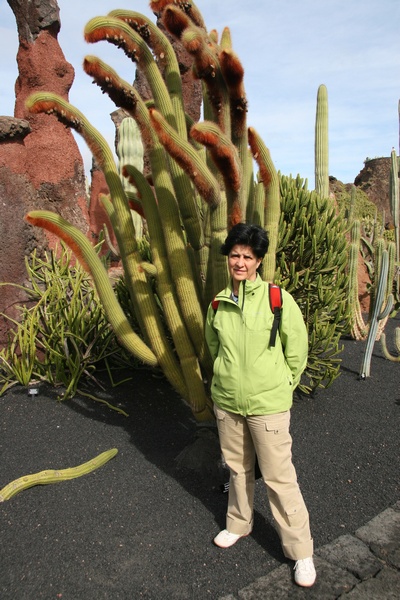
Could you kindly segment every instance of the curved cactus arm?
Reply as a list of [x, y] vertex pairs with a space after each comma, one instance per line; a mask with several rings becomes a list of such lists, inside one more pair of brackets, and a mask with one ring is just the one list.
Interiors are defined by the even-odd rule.
[[329, 198], [329, 153], [328, 130], [328, 95], [326, 85], [320, 85], [318, 89], [317, 98], [316, 118], [315, 129], [315, 190], [321, 198]]
[[[205, 29], [205, 25], [204, 20], [201, 13], [193, 1], [189, 2], [186, 0], [174, 0], [174, 4], [178, 6], [193, 23], [195, 25], [204, 29]], [[162, 15], [162, 11], [171, 4], [171, 0], [150, 0], [150, 6], [151, 10], [158, 15]]]
[[386, 250], [388, 257], [388, 272], [387, 277], [386, 292], [384, 298], [384, 303], [386, 306], [391, 305], [391, 308], [386, 315], [379, 320], [377, 339], [379, 340], [382, 333], [385, 328], [387, 322], [393, 309], [394, 303], [394, 297], [392, 293], [392, 290], [397, 288], [394, 285], [396, 274], [395, 256], [396, 254], [395, 242], [389, 241], [386, 246]]
[[[158, 362], [166, 377], [173, 387], [183, 398], [187, 397], [187, 387], [184, 380], [181, 368], [171, 348], [161, 323], [157, 306], [153, 292], [148, 286], [147, 280], [145, 286], [141, 284], [137, 286], [141, 293], [137, 295], [139, 303], [147, 305], [143, 320], [144, 322], [143, 327], [149, 338], [151, 344], [158, 359]], [[101, 201], [113, 225], [116, 217], [113, 205], [106, 195], [102, 195]], [[141, 260], [138, 266], [138, 270], [145, 278], [150, 269]]]
[[265, 204], [264, 227], [268, 233], [269, 237], [269, 247], [268, 252], [263, 262], [263, 276], [266, 281], [273, 281], [275, 273], [276, 251], [278, 243], [280, 212], [280, 197], [279, 178], [268, 149], [258, 134], [253, 128], [249, 128], [248, 132], [250, 148], [259, 167], [261, 180], [265, 189]]
[[144, 73], [148, 82], [151, 87], [154, 101], [158, 109], [173, 127], [175, 127], [175, 118], [170, 97], [164, 81], [156, 63], [150, 50], [146, 43], [139, 34], [126, 23], [120, 19], [107, 16], [105, 17], [96, 17], [90, 20], [86, 25], [84, 31], [84, 39], [89, 43], [95, 43], [101, 41], [106, 41], [122, 49], [129, 58], [136, 62]]
[[193, 57], [194, 61], [194, 70], [195, 76], [203, 81], [207, 89], [209, 101], [213, 111], [214, 119], [225, 134], [230, 135], [230, 115], [228, 91], [221, 70], [218, 56], [219, 48], [203, 27], [195, 26], [184, 10], [170, 3], [162, 13], [162, 21], [167, 30], [179, 40]]
[[20, 492], [37, 485], [44, 485], [56, 483], [80, 477], [89, 473], [101, 467], [118, 454], [118, 449], [114, 448], [100, 454], [96, 457], [78, 466], [59, 470], [47, 470], [21, 477], [7, 484], [4, 488], [0, 490], [0, 502], [8, 500]]
[[178, 162], [189, 176], [199, 193], [206, 202], [215, 208], [221, 201], [219, 185], [217, 181], [210, 172], [204, 162], [200, 159], [198, 154], [191, 144], [181, 139], [173, 128], [171, 128], [159, 112], [154, 109], [150, 109], [150, 115], [151, 121], [161, 143], [173, 159]]
[[[171, 127], [177, 131], [177, 123], [170, 95], [161, 73], [145, 40], [123, 20], [108, 15], [107, 17], [96, 17], [88, 22], [84, 31], [85, 40], [90, 43], [104, 40], [114, 44], [124, 50], [125, 54], [137, 63], [145, 75], [152, 91], [155, 105]], [[186, 200], [191, 197], [191, 189], [190, 182], [181, 169], [179, 164], [171, 164], [171, 171], [176, 192], [183, 205], [182, 216], [186, 226], [190, 240], [194, 243], [199, 236], [200, 230], [199, 216], [193, 203], [189, 207]], [[184, 114], [179, 113], [181, 131], [184, 124]], [[186, 130], [183, 137], [186, 139]]]
[[219, 56], [222, 73], [228, 89], [230, 109], [231, 125], [231, 136], [232, 142], [237, 149], [242, 168], [242, 184], [240, 192], [239, 200], [243, 213], [246, 214], [249, 191], [248, 188], [250, 178], [252, 178], [252, 163], [248, 159], [247, 111], [247, 102], [244, 84], [244, 69], [237, 55], [230, 49], [227, 48], [222, 50]]
[[148, 155], [152, 167], [153, 181], [158, 203], [159, 218], [162, 225], [172, 275], [176, 289], [183, 318], [185, 322], [200, 361], [203, 366], [209, 361], [209, 354], [205, 343], [204, 332], [204, 316], [201, 296], [188, 254], [186, 241], [183, 232], [178, 208], [165, 158], [165, 152], [160, 144], [155, 144]]
[[143, 143], [147, 149], [151, 148], [157, 139], [157, 137], [152, 130], [149, 119], [148, 109], [136, 89], [130, 84], [121, 78], [119, 76], [114, 69], [95, 56], [88, 55], [84, 57], [83, 68], [86, 74], [93, 78], [94, 83], [99, 86], [103, 93], [108, 95], [115, 105], [123, 109], [132, 117], [133, 117], [138, 125]]
[[[136, 315], [142, 331], [148, 342], [152, 347], [160, 364], [167, 362], [170, 366], [169, 371], [174, 363], [178, 384], [180, 389], [179, 367], [171, 349], [168, 344], [156, 303], [151, 287], [144, 272], [138, 268], [141, 260], [137, 245], [135, 231], [128, 202], [110, 149], [105, 139], [88, 121], [83, 114], [63, 99], [55, 94], [40, 92], [29, 97], [27, 101], [28, 108], [33, 112], [55, 112], [59, 120], [72, 127], [82, 135], [95, 156], [104, 174], [111, 194], [113, 210], [112, 223], [117, 239], [126, 277], [126, 281]], [[136, 99], [130, 95], [132, 105], [136, 106]]]
[[400, 362], [400, 327], [396, 327], [395, 332], [395, 342], [398, 355], [393, 355], [389, 350], [386, 343], [386, 337], [385, 333], [381, 333], [381, 346], [385, 357], [393, 362]]
[[[91, 56], [86, 56], [84, 62], [84, 69], [87, 74], [93, 77], [96, 84], [100, 86], [103, 92], [108, 94], [115, 104], [128, 112], [136, 121], [140, 130], [143, 142], [149, 151], [158, 140], [150, 123], [148, 109], [135, 88], [120, 78], [114, 70], [98, 58]], [[177, 189], [177, 196], [180, 201], [181, 214], [189, 240], [194, 249], [200, 247], [204, 244], [198, 207], [192, 200], [192, 189], [187, 187], [188, 181], [186, 176], [182, 178], [177, 170], [178, 165], [171, 161], [174, 180], [173, 184]]]
[[52, 92], [38, 92], [30, 95], [26, 101], [26, 106], [29, 111], [33, 113], [42, 113], [55, 114], [60, 122], [73, 129], [83, 137], [101, 169], [106, 172], [109, 168], [115, 169], [115, 162], [110, 148], [104, 137], [94, 128], [83, 114], [62, 97]]
[[[187, 394], [186, 399], [192, 410], [198, 420], [209, 420], [213, 417], [209, 399], [206, 395], [201, 373], [195, 351], [182, 316], [177, 296], [175, 293], [161, 221], [158, 212], [157, 204], [152, 191], [143, 174], [131, 165], [125, 167], [125, 173], [138, 189], [145, 212], [145, 216], [150, 236], [150, 241], [152, 252], [152, 260], [157, 272], [156, 282], [158, 294], [162, 303], [166, 320], [173, 339], [187, 387]], [[207, 374], [211, 376], [211, 363]]]
[[28, 97], [26, 104], [29, 111], [35, 113], [43, 112], [48, 113], [55, 113], [59, 120], [79, 133], [84, 139], [105, 176], [118, 218], [118, 225], [115, 230], [124, 266], [128, 266], [128, 257], [136, 252], [137, 246], [134, 228], [128, 204], [111, 150], [106, 140], [97, 129], [93, 127], [83, 114], [75, 107], [56, 94], [48, 92], [38, 92]]
[[[201, 358], [201, 362], [207, 361], [202, 323], [203, 323], [202, 307], [200, 306], [191, 266], [188, 262], [179, 214], [175, 196], [165, 158], [165, 154], [151, 126], [149, 119], [149, 112], [135, 90], [117, 76], [115, 72], [95, 57], [86, 57], [84, 64], [85, 71], [94, 77], [96, 82], [107, 92], [114, 101], [136, 119], [141, 130], [142, 138], [147, 146], [152, 170], [154, 184], [159, 202], [160, 217], [163, 227], [167, 231], [168, 251], [176, 282], [177, 288], [184, 287], [180, 300], [187, 309], [183, 309], [183, 314], [193, 336], [193, 342]], [[170, 131], [180, 140], [178, 133], [169, 126]]]
[[190, 131], [190, 135], [195, 141], [204, 145], [209, 151], [212, 159], [223, 179], [226, 191], [228, 217], [233, 224], [242, 221], [243, 210], [242, 209], [243, 204], [240, 200], [240, 193], [243, 189], [242, 184], [242, 166], [236, 148], [230, 139], [222, 132], [217, 124], [211, 121], [204, 121], [193, 126]]
[[101, 301], [109, 321], [120, 343], [130, 352], [144, 362], [155, 367], [158, 363], [154, 354], [132, 329], [122, 309], [117, 300], [105, 269], [101, 261], [85, 235], [59, 215], [48, 211], [30, 211], [25, 218], [30, 224], [41, 227], [57, 235], [69, 246], [83, 266], [93, 277]]
[[125, 22], [140, 35], [152, 50], [157, 59], [158, 63], [163, 70], [165, 81], [172, 104], [173, 109], [176, 120], [176, 128], [180, 135], [186, 139], [187, 133], [185, 112], [183, 103], [182, 82], [177, 57], [172, 45], [166, 36], [155, 23], [142, 14], [124, 9], [117, 9], [110, 12], [109, 16], [117, 18]]
[[238, 154], [236, 149], [230, 138], [224, 134], [216, 123], [209, 121], [204, 121], [193, 125], [190, 131], [190, 136], [197, 142], [207, 147], [215, 164], [223, 177], [226, 188], [233, 191], [237, 194], [240, 190], [242, 179], [242, 169]]

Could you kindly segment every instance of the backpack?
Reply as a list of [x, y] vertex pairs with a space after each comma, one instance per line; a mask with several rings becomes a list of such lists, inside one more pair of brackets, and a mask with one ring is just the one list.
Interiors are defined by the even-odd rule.
[[[269, 345], [270, 347], [274, 347], [276, 342], [276, 336], [279, 329], [281, 319], [282, 303], [283, 305], [282, 296], [282, 291], [281, 287], [275, 284], [269, 283], [269, 302], [271, 310], [274, 316], [273, 325], [271, 331]], [[219, 301], [214, 298], [211, 304], [215, 313], [218, 308]]]

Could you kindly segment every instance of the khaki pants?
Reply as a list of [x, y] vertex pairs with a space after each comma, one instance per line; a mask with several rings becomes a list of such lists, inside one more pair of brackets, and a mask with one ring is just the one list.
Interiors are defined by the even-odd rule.
[[264, 483], [266, 484], [268, 497], [285, 556], [293, 560], [311, 557], [313, 553], [313, 541], [311, 537], [308, 512], [299, 488], [291, 454], [292, 439], [289, 432], [290, 418], [290, 411], [271, 415], [253, 416], [244, 417], [240, 415], [227, 412], [215, 406], [214, 409], [217, 420], [222, 453], [230, 471], [230, 481], [226, 527], [229, 532], [239, 534], [248, 534], [253, 528], [253, 508], [255, 481], [254, 473], [255, 455], [257, 456]]

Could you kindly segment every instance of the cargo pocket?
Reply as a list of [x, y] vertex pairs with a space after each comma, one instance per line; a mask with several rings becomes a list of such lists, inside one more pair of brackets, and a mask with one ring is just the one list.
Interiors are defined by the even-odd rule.
[[281, 433], [286, 433], [289, 431], [290, 419], [290, 413], [291, 412], [287, 411], [282, 413], [278, 413], [274, 415], [267, 415], [265, 418], [265, 429], [270, 433], [277, 435]]
[[304, 514], [301, 505], [297, 504], [287, 508], [285, 511], [286, 516], [289, 526], [295, 528], [301, 527], [304, 521]]

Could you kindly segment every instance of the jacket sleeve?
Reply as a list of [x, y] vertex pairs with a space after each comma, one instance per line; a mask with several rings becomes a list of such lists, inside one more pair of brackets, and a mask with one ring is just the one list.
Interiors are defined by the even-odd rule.
[[307, 365], [308, 351], [308, 332], [300, 309], [291, 295], [283, 290], [284, 293], [283, 298], [281, 327], [280, 334], [286, 361], [291, 371], [293, 378], [294, 385], [296, 388], [300, 381], [301, 375]]
[[214, 328], [213, 324], [215, 316], [215, 312], [213, 308], [210, 303], [207, 312], [205, 326], [205, 337], [206, 343], [209, 349], [213, 362], [214, 362], [218, 354], [219, 346], [219, 340], [217, 332]]

